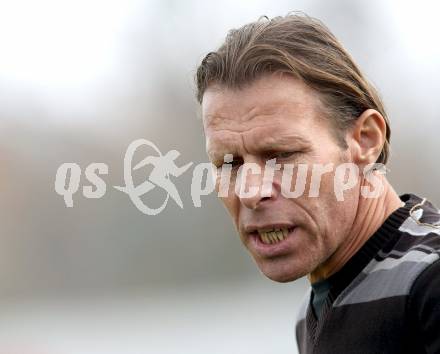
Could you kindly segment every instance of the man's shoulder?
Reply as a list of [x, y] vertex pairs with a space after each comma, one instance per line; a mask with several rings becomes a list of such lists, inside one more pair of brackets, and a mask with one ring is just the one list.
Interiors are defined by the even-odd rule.
[[400, 259], [400, 261], [428, 262], [431, 263], [439, 255], [440, 249], [440, 210], [425, 198], [421, 198], [410, 194], [409, 199], [411, 203], [411, 207], [409, 211], [409, 215], [398, 228], [398, 240], [387, 253], [382, 252], [382, 257], [390, 259]]
[[369, 267], [368, 272], [373, 272], [381, 270], [389, 270], [391, 275], [396, 275], [401, 272], [410, 280], [412, 275], [415, 279], [426, 266], [435, 262], [440, 259], [440, 210], [425, 198], [422, 198], [415, 195], [408, 195], [407, 203], [410, 205], [409, 214], [397, 229], [397, 241], [388, 249], [380, 251]]
[[434, 205], [425, 199], [409, 194], [407, 203], [411, 205], [409, 214], [395, 230], [396, 234], [393, 238], [396, 242], [391, 242], [384, 249], [380, 250], [356, 278], [342, 293], [335, 302], [336, 306], [381, 300], [398, 296], [408, 296], [417, 278], [431, 265], [440, 261], [440, 212]]

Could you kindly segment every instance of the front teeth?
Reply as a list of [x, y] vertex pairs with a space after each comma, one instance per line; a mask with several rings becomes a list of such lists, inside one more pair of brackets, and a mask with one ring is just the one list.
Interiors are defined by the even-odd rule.
[[260, 238], [261, 241], [266, 244], [273, 244], [283, 240], [287, 237], [289, 231], [288, 228], [278, 228], [280, 229], [275, 229], [267, 231], [258, 231]]

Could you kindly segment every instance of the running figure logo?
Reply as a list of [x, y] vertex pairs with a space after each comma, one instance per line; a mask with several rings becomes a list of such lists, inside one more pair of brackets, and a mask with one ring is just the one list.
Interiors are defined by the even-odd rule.
[[[182, 209], [183, 204], [176, 187], [169, 178], [169, 175], [177, 177], [183, 174], [192, 164], [191, 162], [179, 168], [174, 161], [181, 154], [175, 150], [170, 150], [164, 156], [153, 142], [143, 139], [139, 139], [132, 142], [127, 149], [124, 159], [124, 179], [125, 187], [114, 186], [114, 188], [127, 194], [138, 209], [143, 213], [149, 215], [155, 215], [161, 212], [166, 206], [170, 196]], [[142, 196], [157, 187], [159, 187], [167, 192], [167, 196], [161, 206], [155, 209], [149, 208], [141, 199]], [[148, 156], [137, 164], [132, 169], [132, 161], [134, 154], [139, 147], [144, 145], [148, 146], [155, 150], [158, 156]], [[153, 169], [150, 174], [147, 180], [137, 186], [134, 186], [132, 175], [132, 170], [137, 170], [148, 165], [152, 165]]]

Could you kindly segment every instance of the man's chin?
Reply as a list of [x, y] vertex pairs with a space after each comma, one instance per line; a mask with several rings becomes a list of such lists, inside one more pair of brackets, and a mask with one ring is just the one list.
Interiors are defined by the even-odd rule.
[[275, 282], [284, 283], [291, 282], [303, 277], [309, 273], [308, 271], [292, 270], [274, 269], [271, 267], [260, 267], [260, 271], [268, 278]]

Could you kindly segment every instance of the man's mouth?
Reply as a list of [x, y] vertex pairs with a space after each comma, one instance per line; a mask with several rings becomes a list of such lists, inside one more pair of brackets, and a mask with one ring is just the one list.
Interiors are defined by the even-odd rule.
[[257, 240], [262, 244], [267, 245], [271, 245], [280, 243], [288, 237], [296, 227], [292, 224], [273, 224], [271, 225], [249, 225], [244, 228], [244, 232], [248, 235]]
[[294, 228], [283, 227], [282, 228], [262, 229], [257, 230], [258, 232], [258, 236], [260, 241], [265, 244], [275, 244], [280, 242], [284, 240], [287, 236], [293, 229]]
[[252, 225], [245, 227], [243, 231], [248, 237], [249, 242], [246, 246], [253, 252], [264, 258], [280, 256], [291, 252], [295, 242], [297, 225], [289, 223], [282, 223], [278, 224]]

